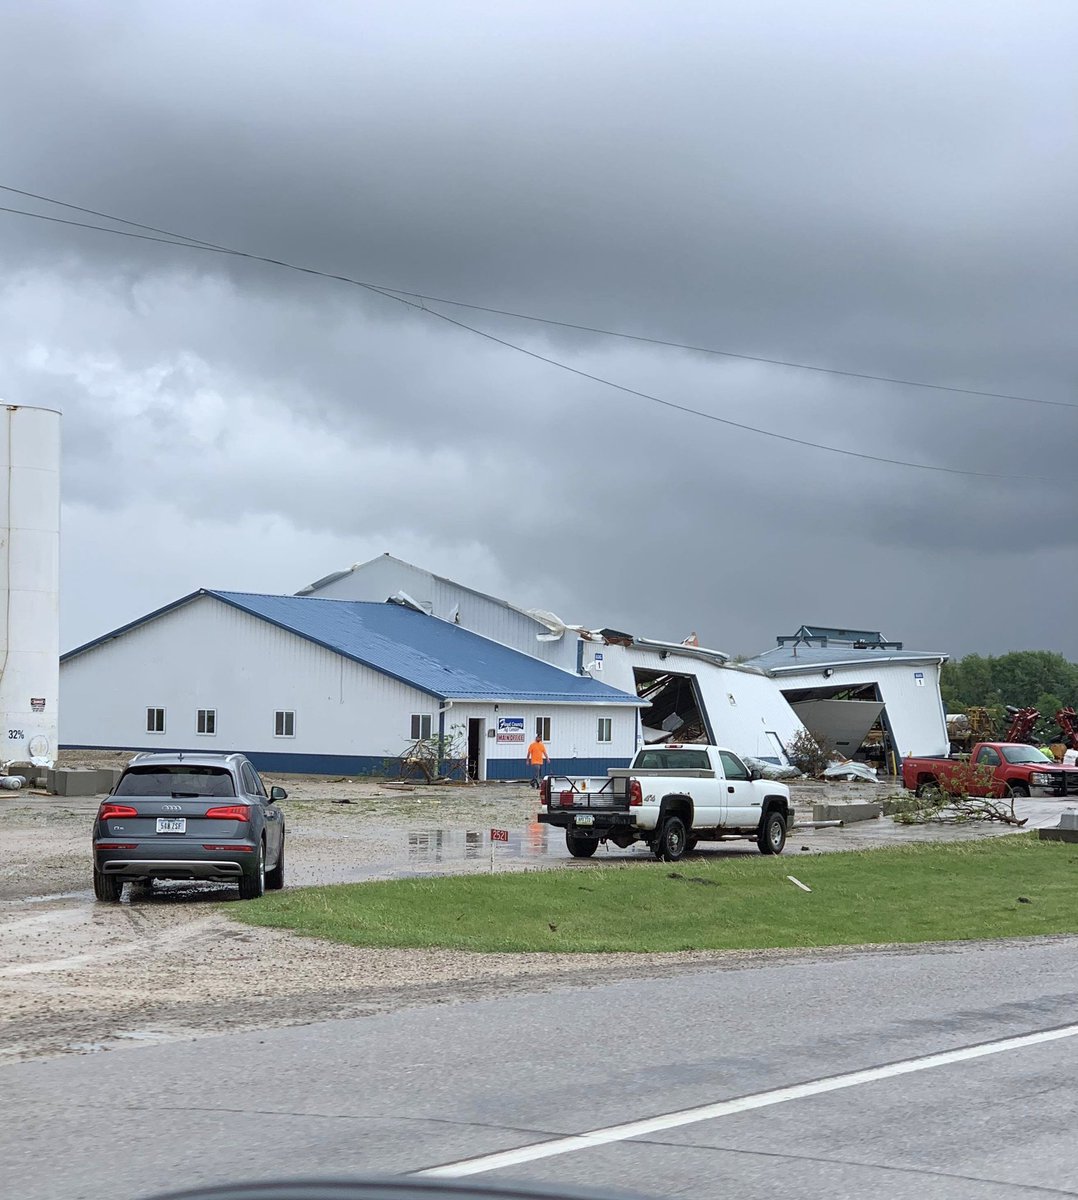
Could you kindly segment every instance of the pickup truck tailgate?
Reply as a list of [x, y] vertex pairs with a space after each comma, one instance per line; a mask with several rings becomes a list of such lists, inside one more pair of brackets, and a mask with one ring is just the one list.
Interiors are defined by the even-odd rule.
[[549, 807], [550, 811], [570, 809], [591, 809], [613, 811], [627, 811], [629, 807], [629, 778], [598, 778], [588, 779], [551, 776], [550, 781], [550, 792]]

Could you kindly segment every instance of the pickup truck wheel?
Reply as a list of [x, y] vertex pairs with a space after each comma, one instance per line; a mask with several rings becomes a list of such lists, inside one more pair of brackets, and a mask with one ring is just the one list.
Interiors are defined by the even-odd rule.
[[655, 856], [663, 861], [671, 862], [680, 860], [687, 848], [687, 837], [685, 825], [681, 818], [674, 816], [666, 818], [653, 845]]
[[924, 798], [933, 794], [939, 791], [939, 785], [935, 779], [929, 779], [919, 783], [914, 794], [919, 798]]
[[692, 853], [697, 847], [699, 839], [696, 836], [690, 835], [686, 838], [685, 853]]
[[780, 811], [773, 809], [766, 816], [760, 828], [757, 841], [760, 852], [766, 855], [780, 854], [785, 846], [787, 831], [785, 818]]
[[577, 834], [570, 830], [566, 830], [566, 843], [569, 854], [575, 858], [588, 858], [594, 855], [597, 849], [599, 842], [598, 838], [585, 835]]
[[1030, 794], [1028, 786], [1024, 783], [1016, 782], [1007, 786], [1007, 796], [1012, 799], [1021, 798], [1028, 798]]

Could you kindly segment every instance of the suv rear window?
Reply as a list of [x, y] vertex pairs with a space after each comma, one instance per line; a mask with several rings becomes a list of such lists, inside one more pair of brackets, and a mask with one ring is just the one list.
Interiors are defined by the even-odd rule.
[[645, 750], [640, 753], [634, 765], [642, 769], [673, 770], [712, 770], [706, 750]]
[[188, 796], [197, 797], [230, 797], [236, 795], [230, 771], [221, 767], [190, 765], [163, 766], [155, 765], [129, 767], [120, 780], [114, 794], [127, 796], [160, 797]]

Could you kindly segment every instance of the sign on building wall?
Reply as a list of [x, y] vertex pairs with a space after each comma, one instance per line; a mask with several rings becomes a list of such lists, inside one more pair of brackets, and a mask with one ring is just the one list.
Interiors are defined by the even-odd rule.
[[498, 744], [511, 743], [525, 743], [524, 717], [506, 717], [498, 716], [497, 721], [497, 735], [496, 740]]

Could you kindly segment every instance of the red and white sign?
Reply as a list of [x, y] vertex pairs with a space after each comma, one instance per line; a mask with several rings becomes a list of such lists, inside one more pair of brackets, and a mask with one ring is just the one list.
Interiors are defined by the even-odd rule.
[[490, 838], [492, 843], [497, 842], [501, 842], [508, 843], [509, 839], [509, 831], [501, 829], [491, 828], [490, 833]]

